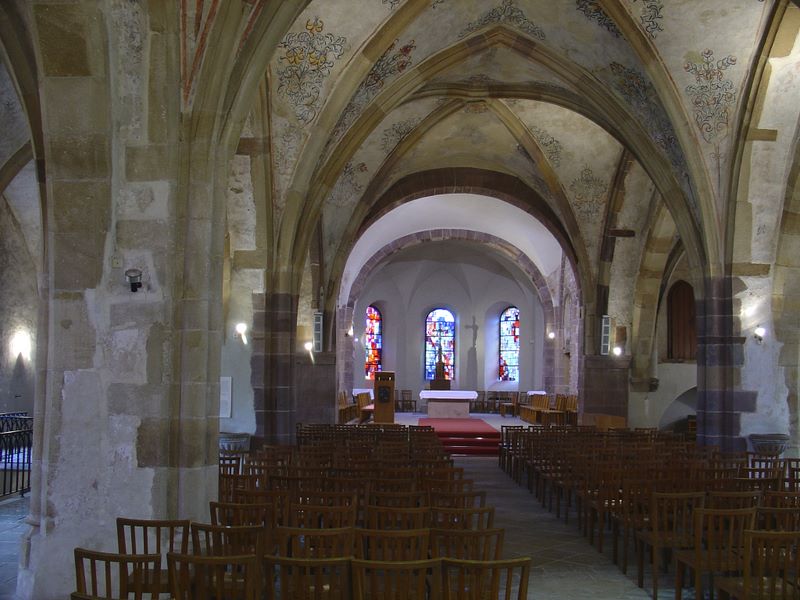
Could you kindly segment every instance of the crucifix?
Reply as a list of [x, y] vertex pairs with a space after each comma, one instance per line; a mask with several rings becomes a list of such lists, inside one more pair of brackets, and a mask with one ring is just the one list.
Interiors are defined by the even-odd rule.
[[473, 314], [472, 321], [472, 325], [465, 326], [465, 328], [473, 330], [472, 333], [472, 348], [476, 347], [478, 327], [475, 316]]

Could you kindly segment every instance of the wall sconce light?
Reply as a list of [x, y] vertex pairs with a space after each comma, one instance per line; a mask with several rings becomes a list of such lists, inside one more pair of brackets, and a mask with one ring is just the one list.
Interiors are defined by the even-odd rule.
[[305, 350], [311, 353], [313, 348], [313, 342], [309, 341], [307, 341], [304, 345]]
[[762, 343], [764, 337], [766, 333], [766, 329], [762, 326], [757, 326], [754, 330], [753, 335], [754, 337], [758, 343]]
[[621, 355], [623, 351], [621, 347], [619, 346], [614, 346], [613, 351], [614, 356], [621, 356]]
[[131, 292], [137, 292], [142, 286], [142, 271], [137, 268], [133, 268], [125, 270], [125, 277], [130, 286]]
[[246, 338], [247, 325], [242, 322], [236, 324], [235, 329], [236, 333], [241, 337], [243, 344], [247, 345], [247, 336]]
[[352, 325], [351, 325], [347, 331], [345, 335], [352, 338], [354, 335], [354, 329]]
[[12, 338], [10, 344], [11, 355], [16, 359], [21, 355], [25, 361], [29, 361], [31, 357], [32, 342], [30, 334], [26, 331], [17, 331]]
[[552, 340], [555, 339], [556, 335], [555, 332], [551, 331], [547, 334], [548, 339]]

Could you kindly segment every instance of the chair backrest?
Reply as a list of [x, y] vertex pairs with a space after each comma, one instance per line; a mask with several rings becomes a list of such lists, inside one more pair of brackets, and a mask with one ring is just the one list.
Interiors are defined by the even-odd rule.
[[800, 510], [796, 507], [757, 507], [756, 525], [757, 529], [775, 531], [800, 531]]
[[[185, 554], [189, 553], [190, 525], [190, 520], [171, 520], [137, 519], [118, 517], [116, 521], [118, 542], [118, 553], [123, 554], [160, 554], [163, 558], [170, 552]], [[162, 559], [162, 566], [166, 561]]]
[[205, 556], [170, 553], [167, 556], [170, 576], [172, 600], [256, 600], [261, 598], [263, 588], [260, 562], [255, 555], [225, 556]]
[[494, 507], [462, 508], [431, 507], [431, 527], [446, 529], [448, 528], [477, 530], [482, 529], [492, 529], [494, 521]]
[[705, 508], [749, 508], [758, 506], [761, 500], [762, 494], [760, 490], [754, 490], [750, 491], [710, 491], [705, 503]]
[[403, 530], [428, 528], [430, 519], [430, 509], [426, 507], [406, 508], [390, 507], [369, 505], [365, 507], [364, 521], [366, 528], [373, 529], [399, 529]]
[[328, 528], [354, 527], [356, 525], [357, 509], [356, 505], [348, 506], [332, 506], [291, 503], [288, 512], [288, 526], [293, 527]]
[[313, 599], [336, 600], [350, 600], [352, 597], [350, 558], [293, 558], [269, 556], [264, 559], [267, 571], [266, 582], [266, 598], [274, 599], [279, 598], [309, 600]]
[[369, 495], [368, 504], [375, 506], [391, 507], [396, 508], [414, 508], [425, 507], [429, 505], [429, 498], [427, 492], [421, 491], [388, 492], [382, 491], [371, 491]]
[[192, 552], [197, 555], [218, 556], [231, 556], [253, 554], [260, 557], [264, 551], [266, 531], [264, 524], [239, 526], [226, 526], [192, 522], [191, 526], [192, 544]]
[[502, 556], [504, 537], [504, 529], [483, 529], [479, 530], [457, 529], [431, 529], [431, 556], [435, 558], [447, 558], [471, 560], [499, 560]]
[[800, 587], [800, 531], [785, 532], [757, 531], [749, 530], [744, 533], [744, 561], [743, 576], [744, 598], [779, 599], [787, 600], [797, 598]]
[[484, 507], [486, 504], [486, 492], [482, 490], [478, 491], [451, 492], [443, 491], [434, 491], [430, 493], [430, 507], [456, 508], [469, 508]]
[[360, 559], [384, 561], [398, 561], [421, 560], [427, 559], [429, 555], [430, 529], [391, 530], [381, 529], [357, 529], [355, 543], [355, 557]]
[[126, 554], [98, 552], [82, 548], [75, 548], [74, 555], [76, 578], [76, 596], [84, 598], [99, 599], [132, 598], [133, 600], [158, 599], [161, 588], [161, 555], [156, 553], [150, 554]]
[[322, 529], [302, 527], [276, 527], [269, 535], [267, 550], [268, 554], [290, 558], [331, 558], [348, 557], [353, 555], [354, 541], [354, 531], [352, 527]]
[[694, 511], [704, 506], [705, 492], [654, 492], [651, 497], [650, 521], [654, 537], [659, 538], [662, 545], [677, 547], [691, 547], [694, 542]]
[[443, 577], [443, 600], [481, 600], [485, 599], [526, 600], [528, 596], [528, 587], [531, 559], [527, 557], [503, 560], [480, 561], [449, 559], [443, 559], [442, 573]]
[[261, 525], [265, 527], [272, 527], [277, 521], [274, 504], [268, 503], [227, 503], [211, 501], [209, 504], [211, 521], [213, 525], [235, 526], [254, 525]]
[[432, 559], [417, 561], [373, 561], [355, 559], [351, 561], [353, 584], [353, 600], [441, 600], [441, 572], [442, 564], [440, 559]]
[[798, 491], [765, 491], [763, 495], [763, 506], [782, 507], [789, 507], [800, 508], [800, 490]]
[[709, 571], [725, 571], [729, 572], [739, 570], [742, 564], [744, 543], [744, 531], [754, 528], [756, 513], [756, 507], [751, 508], [721, 509], [697, 508], [694, 512], [695, 523], [694, 548], [695, 555], [701, 560], [695, 561], [699, 565], [704, 565]]

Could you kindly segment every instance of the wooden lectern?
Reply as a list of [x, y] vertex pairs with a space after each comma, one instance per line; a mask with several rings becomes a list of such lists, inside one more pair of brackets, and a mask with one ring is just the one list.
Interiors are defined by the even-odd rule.
[[374, 406], [373, 419], [374, 423], [394, 423], [395, 373], [386, 371], [376, 371], [374, 382]]

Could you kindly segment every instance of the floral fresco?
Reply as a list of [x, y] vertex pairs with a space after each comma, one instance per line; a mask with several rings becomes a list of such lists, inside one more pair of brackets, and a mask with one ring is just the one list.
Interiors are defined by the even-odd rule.
[[388, 153], [393, 149], [409, 134], [414, 130], [419, 123], [421, 119], [416, 118], [412, 118], [394, 124], [389, 128], [383, 132], [381, 146], [384, 151]]
[[686, 92], [690, 96], [694, 110], [695, 121], [704, 140], [709, 143], [716, 143], [727, 135], [728, 129], [729, 111], [736, 102], [736, 91], [732, 81], [725, 79], [724, 72], [736, 63], [736, 58], [730, 55], [715, 61], [713, 50], [705, 49], [702, 53], [702, 63], [685, 62], [684, 70], [688, 73], [694, 75], [696, 84], [686, 86]]
[[524, 12], [519, 8], [515, 6], [513, 0], [503, 0], [502, 4], [492, 9], [484, 14], [477, 20], [471, 23], [461, 32], [460, 37], [464, 37], [470, 34], [480, 30], [489, 25], [501, 23], [505, 23], [513, 26], [525, 33], [541, 41], [545, 40], [545, 34], [543, 30], [527, 18]]
[[620, 37], [620, 33], [612, 19], [603, 11], [597, 0], [576, 0], [576, 9], [584, 14], [588, 18], [593, 21], [616, 37]]
[[305, 31], [287, 34], [279, 46], [280, 52], [278, 74], [279, 81], [278, 92], [293, 104], [296, 117], [304, 124], [310, 123], [317, 115], [322, 84], [331, 71], [337, 59], [342, 56], [347, 41], [345, 37], [324, 32], [324, 23], [319, 17], [306, 21]]
[[[663, 0], [641, 0], [641, 5], [640, 20], [645, 31], [651, 39], [655, 39], [658, 33], [664, 31], [661, 21], [663, 18], [662, 12], [663, 6]], [[640, 0], [631, 0], [635, 3]]]

